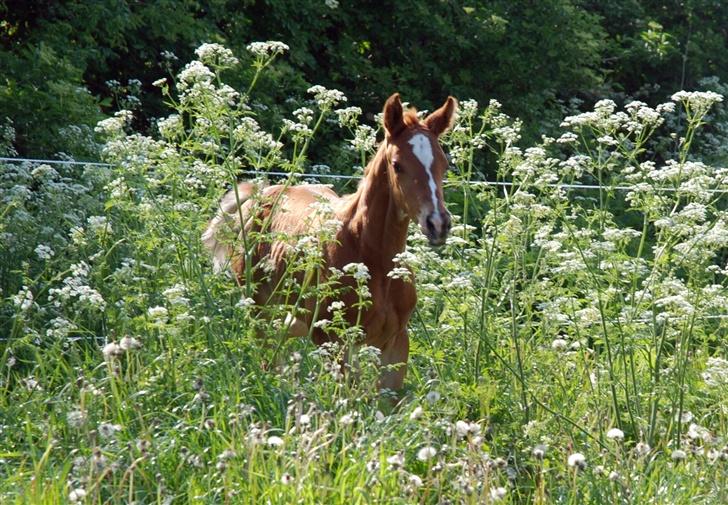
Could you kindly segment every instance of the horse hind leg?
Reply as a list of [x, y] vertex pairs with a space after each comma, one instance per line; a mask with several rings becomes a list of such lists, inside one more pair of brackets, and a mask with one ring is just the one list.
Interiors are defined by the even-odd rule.
[[241, 218], [246, 219], [246, 213], [242, 206], [253, 196], [257, 189], [252, 183], [239, 183], [237, 187], [227, 192], [220, 201], [219, 209], [215, 217], [210, 221], [201, 238], [204, 245], [211, 253], [213, 261], [213, 269], [216, 273], [226, 270], [234, 261], [232, 243], [235, 238], [239, 236], [242, 230]]

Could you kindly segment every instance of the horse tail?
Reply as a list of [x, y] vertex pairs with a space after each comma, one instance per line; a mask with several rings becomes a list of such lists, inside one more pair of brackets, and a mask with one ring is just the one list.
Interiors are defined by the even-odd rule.
[[220, 201], [218, 213], [209, 223], [201, 238], [204, 245], [212, 255], [214, 272], [218, 273], [230, 266], [230, 259], [233, 252], [231, 245], [243, 229], [240, 220], [240, 213], [244, 213], [245, 209], [238, 210], [256, 192], [256, 187], [250, 183], [243, 182], [238, 184], [237, 195], [235, 189], [228, 191]]

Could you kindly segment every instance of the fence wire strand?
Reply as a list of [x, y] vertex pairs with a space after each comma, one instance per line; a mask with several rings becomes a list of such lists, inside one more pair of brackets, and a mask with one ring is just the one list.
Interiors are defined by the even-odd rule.
[[[271, 176], [280, 177], [287, 177], [292, 176], [308, 179], [355, 180], [360, 180], [363, 176], [355, 175], [331, 174], [301, 173], [294, 173], [278, 171], [267, 171], [241, 170], [241, 174], [259, 177]], [[0, 162], [19, 163], [29, 163], [92, 166], [112, 167], [115, 165], [107, 163], [88, 161], [50, 160], [46, 159], [0, 157]], [[579, 190], [598, 190], [631, 191], [638, 188], [634, 186], [610, 186], [586, 184], [548, 183], [541, 186], [552, 188]], [[521, 184], [508, 181], [486, 181], [452, 182], [446, 180], [445, 184], [449, 186], [457, 186], [466, 185], [473, 186], [516, 187]], [[680, 188], [668, 187], [652, 187], [651, 190], [659, 192], [679, 192]], [[728, 193], [728, 188], [705, 189], [706, 193], [717, 194]]]

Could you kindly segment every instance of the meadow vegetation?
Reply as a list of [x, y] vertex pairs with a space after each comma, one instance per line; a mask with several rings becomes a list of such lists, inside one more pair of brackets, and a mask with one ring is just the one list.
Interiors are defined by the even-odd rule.
[[[728, 169], [710, 165], [693, 154], [711, 113], [723, 107], [720, 93], [680, 91], [656, 108], [635, 100], [620, 107], [606, 98], [588, 110], [563, 117], [558, 135], [525, 145], [522, 122], [505, 114], [499, 102], [479, 103], [462, 95], [457, 123], [442, 140], [451, 158], [446, 197], [456, 222], [446, 245], [434, 251], [413, 226], [409, 246], [390, 275], [407, 277], [418, 286], [419, 302], [410, 326], [411, 358], [403, 399], [392, 408], [392, 392], [377, 390], [378, 350], [353, 346], [359, 334], [337, 314], [325, 323], [343, 342], [317, 348], [307, 341], [278, 339], [289, 307], [253, 307], [250, 284], [238, 286], [224, 273], [214, 274], [200, 238], [223, 193], [241, 176], [296, 183], [331, 182], [351, 192], [352, 182], [326, 179], [329, 174], [359, 172], [381, 138], [379, 120], [371, 121], [339, 91], [318, 86], [290, 89], [292, 114], [265, 128], [268, 107], [256, 99], [257, 86], [290, 48], [278, 41], [249, 44], [250, 80], [238, 88], [226, 84], [225, 76], [242, 62], [221, 44], [203, 44], [176, 77], [153, 83], [175, 112], [158, 120], [153, 135], [133, 131], [134, 113], [124, 109], [97, 124], [107, 165], [3, 164], [0, 176], [0, 296], [0, 500], [4, 503], [630, 503], [728, 503], [728, 307], [726, 251], [728, 247]], [[314, 272], [320, 265], [319, 245], [332, 237], [336, 222], [327, 233], [295, 239], [302, 258], [289, 271]], [[279, 289], [320, 300], [337, 295], [337, 282], [298, 284], [291, 274]], [[360, 273], [360, 306], [367, 304], [366, 272]], [[479, 166], [487, 161], [497, 169], [487, 182]], [[312, 145], [329, 158], [311, 159]]]

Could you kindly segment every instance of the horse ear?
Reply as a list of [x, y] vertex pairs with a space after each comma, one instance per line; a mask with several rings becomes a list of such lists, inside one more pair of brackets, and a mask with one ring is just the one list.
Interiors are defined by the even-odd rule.
[[385, 103], [383, 111], [383, 124], [388, 138], [396, 137], [406, 127], [403, 119], [403, 109], [399, 93], [395, 93], [389, 97]]
[[443, 133], [449, 129], [453, 124], [458, 105], [457, 101], [454, 97], [449, 96], [446, 101], [441, 107], [425, 118], [424, 123], [432, 133], [439, 137]]

